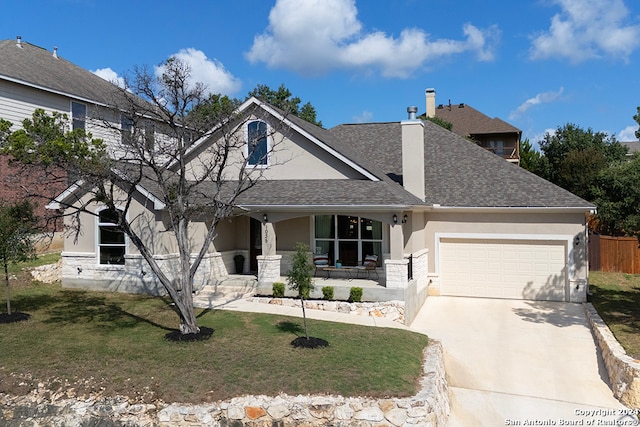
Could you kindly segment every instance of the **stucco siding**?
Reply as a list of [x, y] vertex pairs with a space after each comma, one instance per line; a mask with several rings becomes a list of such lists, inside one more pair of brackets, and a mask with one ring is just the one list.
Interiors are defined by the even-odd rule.
[[[309, 179], [363, 179], [362, 175], [351, 167], [310, 141], [302, 135], [290, 129], [276, 129], [277, 123], [269, 123], [268, 147], [271, 151], [266, 166], [261, 166], [254, 168], [252, 173], [272, 180]], [[237, 128], [233, 139], [236, 146], [233, 150], [228, 161], [229, 167], [225, 175], [227, 179], [234, 179], [238, 175], [239, 167], [247, 154], [247, 147], [246, 143], [247, 135], [246, 127], [248, 122], [245, 122]], [[189, 166], [193, 176], [198, 176], [204, 172], [212, 157], [204, 148], [203, 150], [194, 150]]]

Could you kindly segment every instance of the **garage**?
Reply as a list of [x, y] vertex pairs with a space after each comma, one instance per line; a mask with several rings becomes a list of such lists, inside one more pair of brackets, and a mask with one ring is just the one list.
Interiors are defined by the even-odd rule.
[[565, 301], [567, 284], [567, 240], [456, 238], [441, 238], [439, 242], [439, 258], [441, 285], [441, 295], [536, 300]]

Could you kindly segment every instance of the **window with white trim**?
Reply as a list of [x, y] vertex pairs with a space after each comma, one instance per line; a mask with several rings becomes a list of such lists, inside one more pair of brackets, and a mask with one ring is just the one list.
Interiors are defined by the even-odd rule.
[[120, 120], [121, 130], [121, 142], [124, 144], [131, 145], [133, 136], [133, 130], [134, 120], [124, 114], [121, 114]]
[[81, 129], [85, 129], [86, 123], [86, 114], [87, 110], [86, 105], [71, 101], [72, 126], [72, 130]]
[[121, 265], [125, 265], [126, 243], [125, 234], [118, 225], [118, 214], [120, 213], [110, 209], [103, 209], [98, 214], [98, 244], [99, 264]]
[[316, 254], [328, 254], [331, 265], [340, 260], [344, 266], [357, 266], [368, 255], [377, 255], [380, 264], [382, 257], [383, 228], [381, 222], [363, 217], [340, 215], [315, 215], [314, 220], [314, 246]]
[[256, 120], [248, 123], [247, 128], [247, 134], [248, 138], [247, 145], [248, 152], [247, 153], [247, 164], [253, 166], [268, 166], [268, 148], [267, 125], [264, 121]]

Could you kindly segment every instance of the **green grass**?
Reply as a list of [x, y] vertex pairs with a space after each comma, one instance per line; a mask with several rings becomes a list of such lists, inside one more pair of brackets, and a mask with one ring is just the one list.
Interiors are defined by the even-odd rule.
[[640, 275], [634, 275], [622, 273], [590, 272], [589, 281], [591, 290], [593, 294], [591, 301], [598, 312], [628, 354], [636, 359], [640, 359]]
[[163, 335], [177, 327], [178, 318], [166, 300], [144, 296], [63, 289], [58, 285], [39, 284], [20, 278], [12, 283], [12, 309], [32, 315], [28, 322], [0, 325], [0, 392], [26, 393], [40, 381], [62, 389], [73, 387], [77, 394], [104, 388], [103, 394], [121, 394], [148, 401], [158, 398], [167, 401], [199, 403], [248, 394], [276, 395], [282, 392], [290, 394], [325, 393], [349, 396], [362, 395], [377, 397], [413, 395], [416, 391], [421, 371], [422, 352], [428, 340], [425, 336], [402, 330], [366, 327], [308, 320], [310, 335], [328, 340], [329, 347], [310, 350], [293, 348], [289, 343], [302, 333], [302, 319], [262, 314], [201, 310], [197, 311], [199, 325], [215, 329], [212, 338], [205, 342], [177, 343], [166, 341]]

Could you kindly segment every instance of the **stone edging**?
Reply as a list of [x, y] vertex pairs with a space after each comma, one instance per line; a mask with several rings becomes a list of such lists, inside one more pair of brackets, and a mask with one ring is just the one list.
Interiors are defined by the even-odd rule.
[[196, 425], [223, 426], [229, 425], [238, 426], [320, 426], [331, 425], [336, 427], [349, 426], [371, 427], [384, 425], [397, 427], [406, 425], [419, 426], [446, 426], [450, 412], [450, 405], [441, 343], [431, 339], [423, 354], [423, 374], [418, 392], [414, 397], [379, 399], [360, 397], [324, 396], [247, 396], [207, 405], [145, 405], [129, 403], [125, 398], [80, 399], [56, 399], [36, 393], [15, 398], [0, 393], [0, 424], [13, 426], [30, 425], [105, 425], [149, 426], [176, 427]]
[[[305, 308], [326, 311], [332, 311], [349, 314], [365, 315], [393, 320], [404, 325], [404, 315], [405, 303], [401, 301], [371, 302], [365, 302], [351, 303], [344, 301], [305, 300]], [[295, 298], [254, 297], [248, 297], [247, 301], [262, 303], [296, 307], [300, 307], [300, 300]]]
[[609, 328], [599, 315], [591, 303], [585, 303], [584, 305], [587, 318], [590, 324], [595, 336], [602, 355], [612, 389], [616, 398], [622, 402], [625, 406], [636, 409], [640, 409], [640, 361], [632, 358], [628, 356]]

